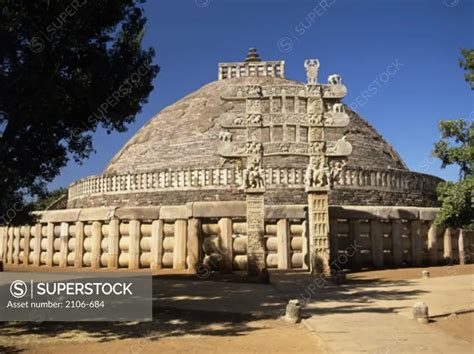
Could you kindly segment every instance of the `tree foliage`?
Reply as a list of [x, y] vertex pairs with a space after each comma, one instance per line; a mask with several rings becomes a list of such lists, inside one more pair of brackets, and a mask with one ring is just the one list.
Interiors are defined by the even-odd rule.
[[93, 149], [91, 135], [99, 126], [109, 131], [124, 131], [128, 123], [133, 122], [153, 88], [152, 81], [160, 69], [152, 64], [154, 49], [141, 47], [146, 22], [141, 5], [143, 0], [75, 0], [69, 1], [49, 0], [24, 1], [20, 0], [0, 0], [0, 120], [0, 216], [4, 215], [28, 196], [44, 193], [46, 184], [54, 178], [71, 156], [78, 162], [89, 156]]
[[31, 209], [37, 211], [41, 211], [46, 210], [54, 203], [59, 199], [64, 196], [68, 194], [68, 190], [65, 188], [60, 187], [51, 191], [46, 192], [43, 196], [39, 197], [34, 203], [32, 203]]
[[436, 221], [437, 224], [455, 228], [470, 229], [474, 229], [474, 176], [469, 176], [457, 183], [449, 182], [440, 183], [437, 190], [439, 199], [442, 203], [442, 207]]
[[[436, 143], [433, 151], [433, 155], [441, 160], [442, 164], [442, 168], [454, 164], [459, 166], [460, 170], [460, 181], [456, 183], [452, 182], [443, 182], [438, 185], [437, 191], [439, 200], [442, 204], [440, 212], [437, 217], [436, 223], [443, 226], [464, 229], [474, 229], [474, 177], [473, 173], [474, 165], [474, 123], [461, 119], [455, 120], [446, 120], [438, 122], [441, 135], [441, 140]], [[461, 66], [468, 72], [464, 76], [469, 83], [474, 90], [474, 50], [462, 50], [462, 54], [465, 59], [460, 61]]]
[[459, 62], [461, 67], [462, 68], [466, 71], [465, 76], [465, 80], [469, 83], [472, 90], [474, 90], [474, 49], [462, 49], [461, 53], [463, 57]]
[[455, 164], [460, 167], [460, 179], [472, 174], [473, 170], [474, 156], [474, 123], [469, 123], [461, 118], [456, 120], [445, 120], [439, 122], [439, 128], [441, 135], [441, 140], [436, 143], [433, 152], [433, 156], [438, 157], [442, 163], [442, 168], [444, 168], [448, 165]]

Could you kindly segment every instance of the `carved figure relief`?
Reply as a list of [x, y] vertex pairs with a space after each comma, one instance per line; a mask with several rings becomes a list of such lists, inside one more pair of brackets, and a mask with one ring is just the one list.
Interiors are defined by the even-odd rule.
[[262, 144], [257, 142], [248, 142], [246, 143], [245, 152], [247, 154], [259, 154], [262, 152], [263, 148], [262, 149]]
[[332, 109], [334, 113], [344, 113], [345, 111], [344, 112], [344, 107], [342, 103], [337, 103], [333, 105]]
[[219, 140], [223, 142], [232, 142], [232, 134], [228, 132], [220, 132], [219, 135]]
[[261, 114], [247, 114], [247, 124], [250, 125], [259, 125], [261, 124], [263, 119]]
[[264, 171], [261, 167], [261, 160], [260, 156], [253, 156], [248, 158], [248, 162], [247, 167], [243, 172], [243, 188], [248, 189], [256, 189], [264, 187]]
[[244, 125], [245, 121], [243, 118], [243, 117], [238, 116], [234, 118], [233, 123], [235, 125]]
[[331, 74], [333, 75], [329, 75], [328, 80], [328, 84], [333, 85], [338, 85], [342, 84], [342, 79], [340, 75], [336, 74]]
[[318, 73], [320, 64], [318, 59], [309, 59], [304, 61], [304, 66], [306, 70], [307, 78], [307, 83], [310, 84], [316, 84], [317, 82]]
[[320, 141], [324, 140], [324, 131], [322, 127], [311, 127], [309, 130], [309, 141], [313, 142], [316, 141]]
[[312, 155], [324, 155], [326, 149], [325, 148], [325, 143], [323, 142], [313, 142], [315, 143], [311, 143], [308, 150], [308, 153]]
[[321, 114], [310, 114], [309, 117], [309, 124], [312, 125], [322, 125], [323, 121], [323, 115]]
[[328, 142], [327, 151], [327, 155], [330, 156], [347, 156], [351, 154], [352, 150], [352, 145], [347, 141], [346, 140], [346, 136], [343, 136], [343, 137], [336, 141], [332, 141]]
[[262, 96], [262, 87], [257, 85], [249, 85], [246, 87], [246, 91], [247, 95], [252, 96]]
[[307, 99], [307, 113], [312, 114], [322, 114], [323, 112], [323, 102], [321, 98], [317, 98], [311, 97]]
[[342, 160], [333, 160], [329, 162], [330, 171], [330, 175], [329, 184], [331, 188], [333, 187], [335, 182], [337, 181], [339, 182], [341, 178], [342, 174], [342, 172], [347, 163], [347, 162], [346, 158]]
[[330, 174], [330, 170], [327, 165], [327, 161], [326, 156], [323, 155], [319, 156], [311, 156], [310, 161], [307, 167], [305, 174], [305, 182], [307, 186], [312, 187], [323, 187], [328, 185], [329, 178]]
[[249, 113], [257, 113], [257, 114], [261, 112], [261, 101], [257, 99], [247, 99], [246, 102], [246, 112]]

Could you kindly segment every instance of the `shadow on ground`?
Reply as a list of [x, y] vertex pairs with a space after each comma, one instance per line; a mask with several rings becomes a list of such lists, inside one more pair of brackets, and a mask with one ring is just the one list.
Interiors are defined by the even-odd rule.
[[[344, 285], [334, 285], [308, 273], [298, 272], [278, 272], [272, 272], [270, 285], [244, 283], [242, 276], [212, 276], [206, 280], [200, 280], [196, 276], [182, 275], [159, 275], [153, 277], [153, 322], [16, 322], [2, 323], [0, 330], [0, 352], [19, 353], [26, 337], [33, 341], [58, 337], [64, 340], [74, 341], [79, 337], [87, 337], [95, 341], [103, 342], [120, 339], [136, 339], [157, 340], [168, 337], [178, 337], [187, 335], [226, 336], [241, 336], [255, 330], [247, 323], [256, 319], [280, 317], [288, 300], [295, 298], [309, 302], [303, 314], [320, 316], [337, 313], [344, 314], [362, 312], [388, 312], [394, 309], [368, 306], [378, 299], [404, 299], [419, 296], [422, 291], [385, 291], [386, 286], [410, 284], [409, 280], [390, 281], [349, 279]], [[341, 305], [325, 307], [326, 302], [335, 302]], [[370, 285], [371, 291], [365, 290]]]

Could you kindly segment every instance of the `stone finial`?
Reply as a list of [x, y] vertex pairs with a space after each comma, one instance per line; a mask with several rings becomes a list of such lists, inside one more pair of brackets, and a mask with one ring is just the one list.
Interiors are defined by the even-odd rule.
[[256, 48], [249, 48], [245, 62], [260, 62], [261, 60], [259, 57], [259, 55]]
[[318, 75], [319, 69], [320, 64], [318, 59], [306, 59], [304, 63], [305, 68], [307, 76], [307, 83], [310, 84], [316, 84], [317, 82]]

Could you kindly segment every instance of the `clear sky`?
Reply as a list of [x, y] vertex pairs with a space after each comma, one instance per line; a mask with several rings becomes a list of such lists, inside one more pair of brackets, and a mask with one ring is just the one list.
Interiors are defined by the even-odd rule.
[[349, 104], [390, 142], [412, 170], [437, 175], [446, 179], [457, 180], [457, 171], [454, 167], [441, 170], [439, 162], [430, 156], [434, 142], [439, 138], [437, 123], [439, 119], [463, 117], [474, 120], [474, 95], [463, 78], [463, 71], [458, 64], [461, 48], [474, 48], [474, 0], [197, 0], [149, 0], [145, 7], [148, 23], [144, 44], [156, 48], [156, 64], [161, 65], [161, 71], [155, 80], [155, 88], [146, 105], [126, 133], [113, 133], [108, 135], [100, 129], [94, 136], [95, 153], [80, 166], [71, 161], [49, 187], [67, 186], [75, 180], [89, 175], [100, 174], [110, 159], [142, 125], [162, 109], [207, 83], [217, 79], [217, 67], [219, 62], [244, 60], [248, 47], [257, 47], [263, 60], [284, 60], [286, 64], [286, 78], [305, 81], [304, 59], [317, 57], [320, 61], [320, 81], [324, 82], [329, 74], [340, 73], [349, 91], [343, 102]]

